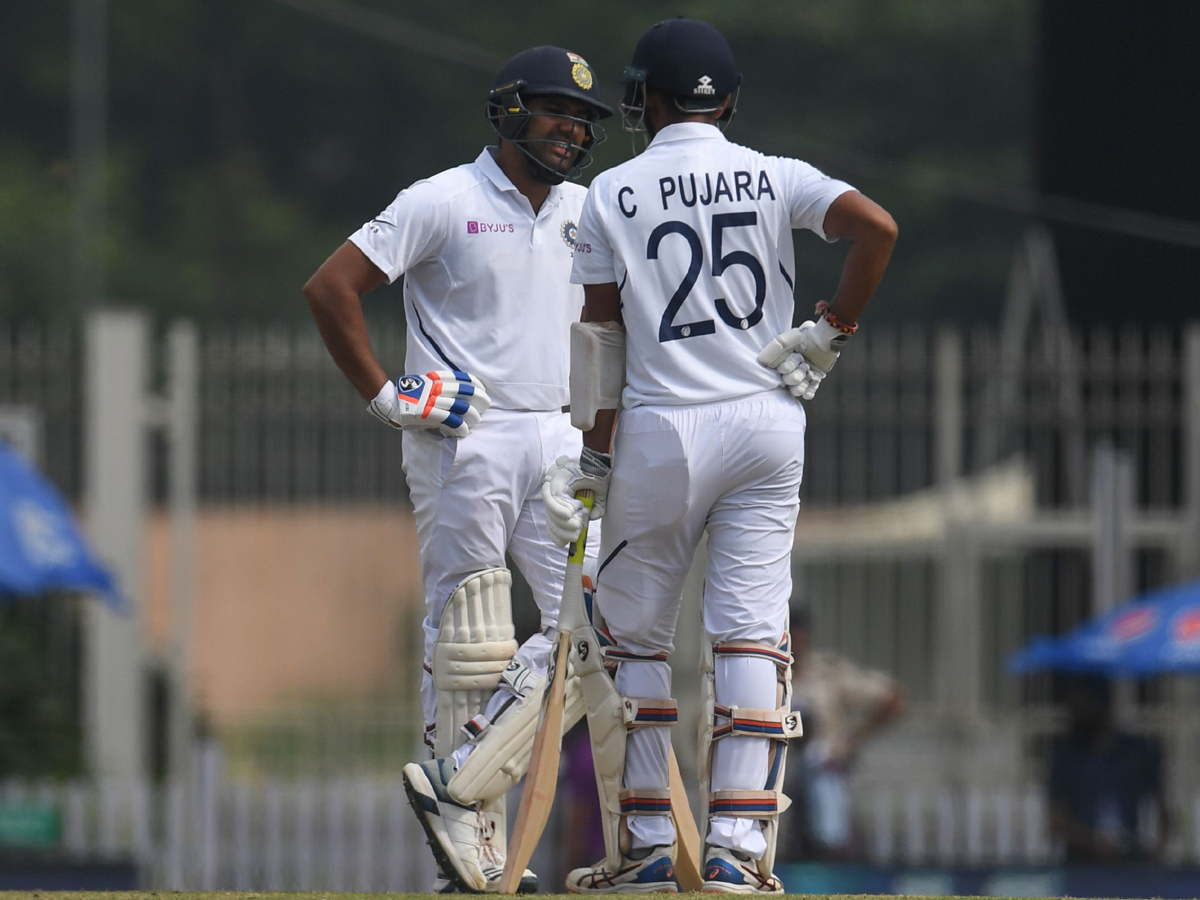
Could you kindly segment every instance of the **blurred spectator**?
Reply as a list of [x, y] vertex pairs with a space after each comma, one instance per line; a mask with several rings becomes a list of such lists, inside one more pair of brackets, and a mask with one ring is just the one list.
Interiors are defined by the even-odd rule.
[[[1066, 685], [1065, 702], [1069, 718], [1068, 733], [1056, 739], [1051, 747], [1047, 789], [1050, 805], [1051, 831], [1065, 843], [1067, 862], [1085, 863], [1135, 861], [1161, 855], [1168, 833], [1167, 809], [1163, 793], [1161, 751], [1154, 740], [1121, 732], [1114, 724], [1111, 681], [1097, 676], [1075, 676]], [[1151, 801], [1158, 809], [1157, 845], [1152, 849], [1141, 845], [1138, 824], [1140, 810]]]
[[902, 685], [885, 672], [866, 669], [832, 652], [811, 650], [811, 617], [806, 609], [793, 611], [791, 630], [792, 648], [795, 660], [793, 671], [793, 708], [801, 712], [805, 735], [790, 746], [785, 791], [794, 800], [785, 845], [791, 858], [846, 860], [857, 853], [848, 778], [858, 753], [868, 738], [901, 716], [907, 709], [907, 695]]

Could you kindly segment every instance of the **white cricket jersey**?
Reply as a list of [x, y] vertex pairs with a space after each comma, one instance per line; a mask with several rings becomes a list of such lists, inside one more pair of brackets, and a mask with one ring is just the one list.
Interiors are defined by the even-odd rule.
[[583, 303], [582, 289], [568, 282], [576, 230], [586, 189], [569, 182], [553, 187], [536, 216], [528, 199], [515, 188], [486, 148], [475, 161], [419, 181], [400, 193], [388, 208], [348, 238], [392, 281], [405, 274], [404, 298], [407, 321], [406, 372], [422, 373], [436, 369], [460, 369], [481, 379], [495, 407], [508, 409], [558, 410], [568, 403], [569, 325], [578, 320]]
[[795, 266], [791, 230], [804, 227], [825, 239], [823, 219], [834, 198], [854, 188], [799, 160], [769, 156], [728, 141], [715, 125], [681, 122], [662, 129], [643, 154], [594, 178], [580, 221], [571, 281], [582, 284], [616, 283], [620, 288], [627, 339], [627, 381], [622, 406], [694, 404], [733, 399], [779, 388], [779, 375], [756, 362], [757, 353], [774, 337], [792, 325]]

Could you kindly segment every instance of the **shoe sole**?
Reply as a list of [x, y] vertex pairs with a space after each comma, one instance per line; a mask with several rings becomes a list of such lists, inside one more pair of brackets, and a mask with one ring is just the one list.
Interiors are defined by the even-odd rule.
[[765, 891], [748, 884], [741, 885], [731, 884], [727, 882], [718, 882], [706, 881], [700, 889], [700, 893], [720, 893], [753, 894], [768, 896], [782, 895], [785, 891], [781, 888], [777, 891]]
[[756, 894], [768, 896], [782, 895], [784, 891], [761, 891], [751, 886], [738, 886], [724, 885], [717, 887], [706, 884], [701, 888], [700, 893], [725, 893], [748, 894]]
[[[449, 842], [449, 835], [443, 830], [440, 836], [425, 812], [425, 802], [435, 795], [432, 785], [420, 766], [411, 762], [402, 769], [402, 780], [408, 801], [425, 834], [427, 843], [436, 861], [445, 873], [449, 874], [449, 880], [457, 892], [475, 894], [489, 893], [489, 890], [481, 890], [466, 883], [453, 864], [450, 854], [445, 847], [442, 840]], [[537, 893], [537, 876], [523, 876], [516, 891], [519, 895]], [[428, 792], [423, 796], [414, 784], [418, 779], [421, 784], [421, 790]], [[451, 893], [447, 889], [440, 893]]]
[[580, 890], [569, 887], [565, 888], [568, 893], [575, 895], [610, 893], [679, 893], [678, 885], [671, 883], [652, 883], [645, 885], [638, 885], [624, 884], [602, 889]]

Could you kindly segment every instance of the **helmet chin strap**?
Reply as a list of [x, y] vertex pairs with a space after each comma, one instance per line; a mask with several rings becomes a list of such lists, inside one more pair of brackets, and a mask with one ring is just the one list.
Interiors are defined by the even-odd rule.
[[537, 182], [551, 186], [555, 186], [562, 183], [566, 179], [565, 175], [551, 168], [536, 158], [523, 142], [515, 142], [525, 158], [525, 164], [529, 175]]

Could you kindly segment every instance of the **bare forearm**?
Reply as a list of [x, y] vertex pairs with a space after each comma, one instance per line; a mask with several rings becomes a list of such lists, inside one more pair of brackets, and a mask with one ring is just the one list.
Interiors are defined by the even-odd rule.
[[830, 304], [829, 312], [838, 320], [848, 326], [855, 323], [878, 286], [889, 261], [898, 233], [895, 221], [884, 209], [857, 191], [850, 191], [839, 196], [831, 205], [825, 216], [824, 229], [829, 238], [852, 241], [847, 255], [840, 283]]
[[584, 445], [590, 449], [598, 452], [609, 453], [611, 449], [612, 435], [615, 425], [617, 414], [617, 410], [597, 410], [595, 424], [591, 430], [584, 433], [583, 438]]
[[894, 237], [881, 232], [855, 240], [849, 248], [838, 287], [830, 304], [830, 312], [839, 320], [849, 325], [855, 324], [879, 285], [889, 261], [894, 243]]
[[350, 292], [340, 295], [335, 291], [306, 286], [305, 294], [318, 329], [332, 358], [361, 396], [368, 401], [373, 399], [387, 380], [387, 375], [373, 353], [359, 298]]

